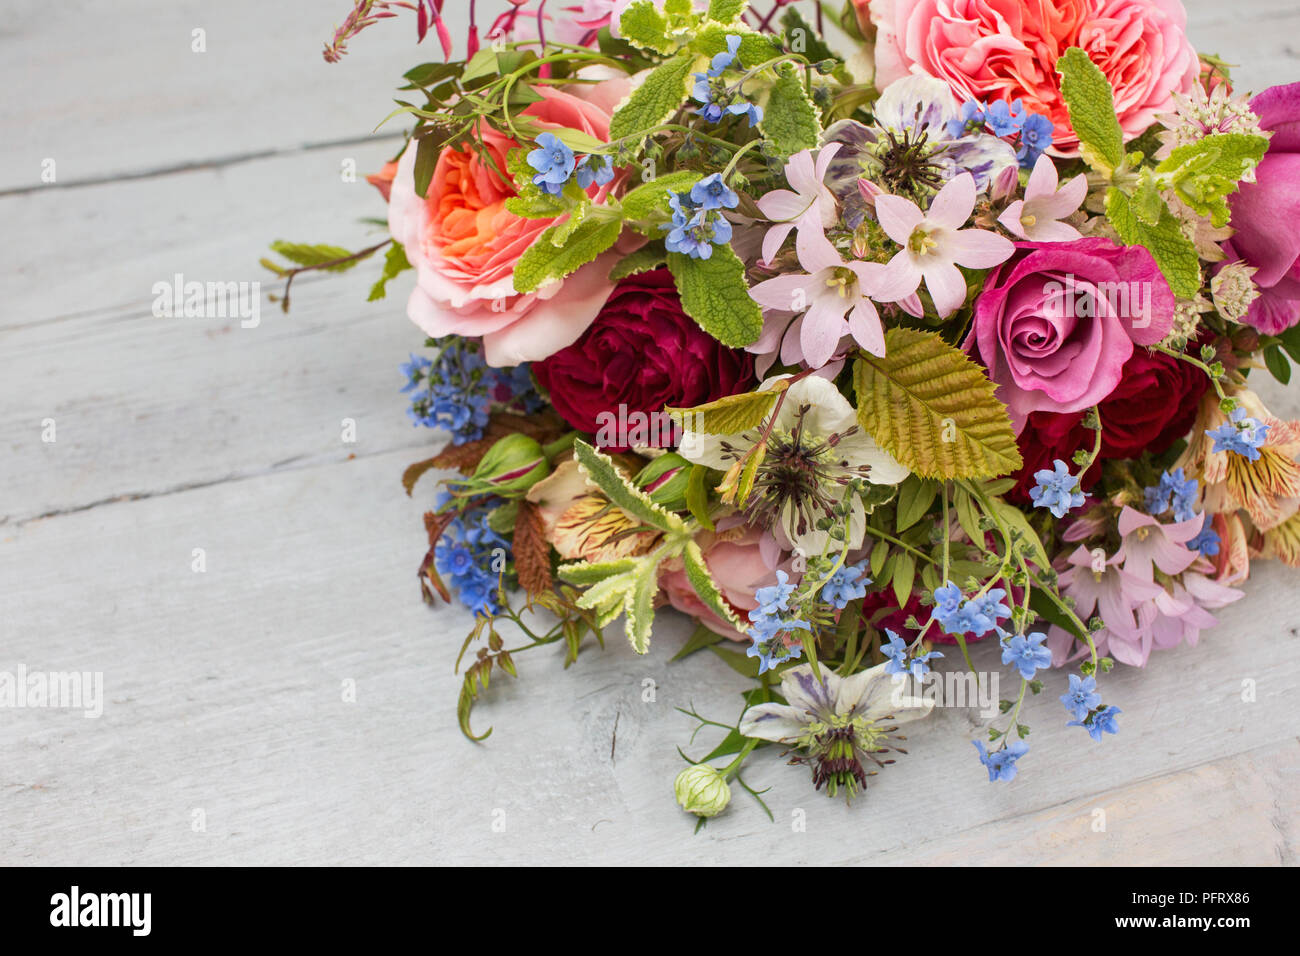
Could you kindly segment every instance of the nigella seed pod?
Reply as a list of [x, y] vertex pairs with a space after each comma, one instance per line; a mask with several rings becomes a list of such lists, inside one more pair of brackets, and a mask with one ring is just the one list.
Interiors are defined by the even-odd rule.
[[710, 765], [700, 763], [687, 768], [679, 773], [674, 784], [675, 797], [684, 810], [701, 817], [713, 817], [727, 807], [731, 796], [730, 789], [722, 773]]
[[650, 461], [635, 477], [635, 484], [650, 496], [655, 503], [670, 511], [683, 511], [686, 507], [686, 493], [692, 464], [676, 452], [668, 452]]
[[510, 497], [520, 496], [549, 473], [550, 468], [541, 446], [535, 439], [520, 433], [515, 433], [498, 440], [483, 457], [468, 483], [475, 490]]

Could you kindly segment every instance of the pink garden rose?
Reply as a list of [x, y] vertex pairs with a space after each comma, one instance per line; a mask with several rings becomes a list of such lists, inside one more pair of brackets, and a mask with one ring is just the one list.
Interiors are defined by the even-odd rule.
[[1267, 334], [1277, 334], [1300, 322], [1300, 82], [1268, 89], [1251, 100], [1250, 107], [1259, 116], [1261, 129], [1274, 131], [1265, 156], [1256, 169], [1255, 183], [1242, 183], [1238, 192], [1229, 198], [1234, 236], [1223, 246], [1229, 260], [1242, 260], [1259, 270], [1252, 277], [1261, 292], [1242, 321]]
[[[465, 144], [450, 145], [440, 153], [426, 199], [416, 195], [414, 184], [415, 148], [408, 148], [399, 161], [391, 189], [388, 227], [416, 270], [417, 284], [407, 303], [408, 316], [431, 337], [458, 335], [483, 338], [488, 365], [507, 366], [543, 359], [576, 340], [593, 320], [613, 287], [606, 276], [617, 253], [607, 253], [566, 278], [524, 296], [514, 292], [514, 264], [554, 220], [528, 220], [511, 214], [504, 203], [517, 192]], [[610, 90], [605, 88], [596, 102], [540, 84], [535, 90], [544, 98], [523, 111], [546, 127], [575, 129], [604, 141], [608, 136]], [[507, 153], [519, 144], [486, 126], [481, 138], [498, 169], [505, 170]], [[608, 79], [597, 86], [627, 85], [627, 79]]]
[[1172, 92], [1187, 92], [1199, 73], [1199, 61], [1185, 35], [1186, 15], [1181, 0], [868, 0], [856, 0], [855, 7], [866, 6], [877, 29], [875, 52], [877, 87], [882, 88], [907, 74], [924, 73], [945, 80], [960, 100], [1021, 100], [1028, 111], [1047, 115], [1056, 126], [1055, 149], [1061, 155], [1076, 155], [1078, 146], [1059, 89], [1056, 61], [1068, 47], [1081, 46], [1100, 67], [1115, 90], [1116, 111], [1126, 138], [1131, 140], [1153, 124], [1155, 115], [1170, 108]]
[[1175, 298], [1150, 253], [1141, 246], [1122, 247], [1104, 238], [1085, 238], [1071, 242], [1017, 243], [1017, 254], [989, 274], [985, 287], [976, 302], [973, 326], [964, 346], [987, 369], [1019, 432], [1030, 412], [1075, 413], [1098, 403], [1113, 392], [1136, 345], [1152, 345], [1164, 338], [1172, 326]]
[[[748, 622], [747, 613], [758, 606], [755, 590], [777, 583], [775, 568], [767, 566], [760, 543], [766, 536], [759, 528], [739, 523], [739, 519], [733, 517], [719, 522], [717, 532], [702, 532], [696, 539], [704, 553], [705, 561], [724, 598], [744, 625]], [[702, 601], [689, 581], [679, 558], [665, 565], [660, 577], [661, 592], [672, 607], [695, 618], [713, 632], [736, 641], [746, 640], [747, 636], [717, 615]]]

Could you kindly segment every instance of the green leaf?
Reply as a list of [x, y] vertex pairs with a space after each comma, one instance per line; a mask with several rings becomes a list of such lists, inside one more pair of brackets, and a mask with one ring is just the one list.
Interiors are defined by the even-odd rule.
[[402, 272], [412, 268], [405, 254], [403, 245], [394, 241], [386, 253], [384, 267], [379, 279], [370, 290], [368, 301], [376, 301], [382, 299], [386, 296], [386, 286], [389, 281]]
[[[321, 244], [307, 244], [278, 240], [269, 245], [272, 251], [301, 266], [319, 266], [325, 263], [348, 258], [354, 254], [343, 247]], [[355, 259], [326, 267], [325, 271], [340, 272], [351, 268], [362, 260]]]
[[959, 525], [977, 548], [983, 550], [984, 546], [985, 535], [979, 526], [979, 515], [974, 500], [964, 489], [958, 488], [954, 496], [954, 503]]
[[820, 113], [806, 92], [801, 75], [789, 64], [781, 64], [759, 127], [778, 155], [784, 158], [802, 150], [816, 148], [821, 132]]
[[703, 624], [699, 624], [692, 635], [682, 647], [670, 660], [675, 661], [683, 659], [691, 654], [724, 640], [723, 636], [707, 628]]
[[709, 514], [709, 508], [707, 480], [709, 469], [703, 465], [693, 464], [689, 474], [686, 495], [687, 507], [692, 516], [704, 528], [710, 531], [714, 530], [714, 525]]
[[1033, 587], [1029, 596], [1029, 605], [1031, 610], [1050, 623], [1058, 626], [1070, 633], [1084, 642], [1084, 635], [1073, 622], [1046, 594], [1041, 587]]
[[721, 23], [730, 23], [738, 19], [748, 6], [748, 0], [711, 0], [708, 9], [707, 15], [709, 19]]
[[879, 540], [875, 545], [870, 557], [870, 575], [874, 580], [879, 580], [883, 568], [886, 560], [889, 555], [889, 543], [883, 540]]
[[763, 321], [760, 307], [749, 295], [744, 265], [728, 245], [714, 245], [710, 259], [696, 259], [681, 253], [670, 252], [667, 258], [683, 308], [705, 331], [726, 345], [738, 348], [754, 343], [761, 333]]
[[749, 68], [756, 67], [781, 54], [782, 48], [775, 37], [760, 33], [740, 25], [711, 23], [700, 30], [693, 45], [698, 52], [708, 57], [727, 50], [727, 36], [739, 36], [741, 40], [737, 56], [742, 66]]
[[593, 136], [579, 130], [568, 128], [548, 128], [546, 131], [551, 133], [564, 144], [574, 151], [580, 153], [595, 153], [605, 148], [608, 144]]
[[437, 138], [430, 136], [420, 137], [417, 143], [417, 149], [414, 167], [414, 185], [417, 196], [424, 198], [432, 180], [441, 146]]
[[1032, 560], [1043, 571], [1050, 569], [1050, 560], [1040, 538], [1029, 523], [1023, 511], [1013, 505], [999, 499], [991, 499], [992, 505], [997, 517], [1005, 524], [1020, 532], [1026, 543], [1030, 546]]
[[1281, 346], [1292, 359], [1292, 360], [1300, 364], [1300, 325], [1296, 325], [1280, 333], [1279, 336]]
[[757, 657], [750, 657], [739, 652], [714, 645], [708, 649], [716, 655], [735, 671], [743, 676], [757, 679], [760, 663]]
[[1263, 356], [1266, 367], [1271, 374], [1283, 385], [1288, 384], [1291, 376], [1291, 368], [1286, 356], [1277, 344], [1264, 349]]
[[644, 49], [650, 49], [662, 54], [669, 54], [675, 50], [676, 45], [668, 35], [669, 29], [667, 19], [650, 0], [637, 0], [626, 8], [619, 20], [619, 32], [624, 39]]
[[939, 483], [929, 479], [921, 479], [912, 474], [899, 487], [898, 499], [896, 507], [896, 532], [900, 534], [917, 523], [929, 509], [938, 495]]
[[613, 576], [624, 574], [635, 569], [638, 565], [638, 560], [632, 557], [602, 562], [579, 562], [562, 565], [558, 570], [559, 577], [565, 581], [579, 587], [587, 587]]
[[900, 608], [904, 607], [910, 597], [915, 578], [916, 566], [916, 558], [909, 552], [900, 552], [897, 556], [892, 579], [892, 587], [894, 595]]
[[629, 276], [661, 268], [666, 262], [666, 253], [662, 245], [657, 243], [653, 243], [642, 247], [619, 260], [611, 269], [609, 275], [609, 281], [614, 282]]
[[1022, 463], [1011, 422], [1004, 405], [994, 395], [994, 386], [984, 371], [963, 352], [945, 343], [937, 334], [898, 327], [886, 332], [886, 356], [880, 357], [861, 352], [853, 367], [859, 422], [875, 440], [916, 476], [938, 478], [995, 477], [1015, 471]]
[[682, 53], [655, 68], [612, 117], [610, 125], [610, 139], [615, 140], [644, 134], [667, 119], [682, 105], [688, 94], [688, 82], [696, 57], [690, 53]]
[[682, 533], [686, 526], [680, 517], [662, 508], [647, 495], [628, 481], [618, 470], [610, 458], [581, 439], [575, 441], [574, 450], [575, 458], [581, 470], [605, 495], [611, 502], [633, 519], [666, 532]]
[[1210, 218], [1214, 227], [1222, 227], [1229, 222], [1229, 209], [1226, 197], [1236, 191], [1242, 178], [1255, 168], [1267, 150], [1269, 140], [1263, 136], [1235, 133], [1210, 135], [1196, 142], [1176, 148], [1156, 169], [1162, 180], [1189, 206], [1199, 214]]
[[780, 380], [774, 388], [722, 397], [712, 402], [690, 408], [665, 407], [664, 411], [686, 430], [700, 434], [717, 435], [727, 435], [736, 434], [761, 425], [771, 411], [784, 388], [786, 380]]
[[706, 564], [700, 546], [693, 540], [689, 540], [682, 555], [687, 578], [695, 592], [716, 615], [737, 627], [741, 627], [741, 623], [734, 611], [723, 597]]
[[658, 592], [658, 564], [647, 562], [648, 566], [636, 579], [635, 587], [628, 592], [625, 602], [625, 632], [637, 654], [644, 654], [648, 651], [654, 615], [654, 600]]
[[1087, 163], [1095, 169], [1108, 175], [1124, 163], [1123, 135], [1114, 106], [1112, 89], [1105, 76], [1082, 49], [1072, 46], [1057, 61], [1056, 68], [1061, 77], [1061, 92], [1068, 109], [1071, 125], [1080, 142], [1080, 152]]
[[1174, 294], [1181, 298], [1194, 298], [1201, 288], [1201, 274], [1198, 254], [1194, 245], [1185, 235], [1178, 220], [1167, 207], [1163, 209], [1157, 225], [1149, 225], [1138, 216], [1130, 198], [1117, 188], [1111, 186], [1106, 195], [1106, 214], [1121, 239], [1126, 245], [1142, 245], [1150, 251]]
[[[574, 228], [567, 229], [561, 224], [550, 227], [521, 256], [514, 270], [514, 287], [519, 294], [532, 292], [549, 282], [570, 275], [582, 266], [592, 261], [614, 244], [620, 234], [622, 225], [620, 220], [601, 217], [592, 217], [582, 221]], [[571, 234], [557, 247], [555, 240], [571, 230]]]
[[648, 233], [658, 233], [657, 224], [669, 218], [668, 201], [672, 194], [689, 190], [701, 177], [700, 173], [687, 169], [666, 174], [632, 189], [621, 198], [623, 218], [636, 227], [635, 222], [648, 222], [648, 228], [639, 230]]

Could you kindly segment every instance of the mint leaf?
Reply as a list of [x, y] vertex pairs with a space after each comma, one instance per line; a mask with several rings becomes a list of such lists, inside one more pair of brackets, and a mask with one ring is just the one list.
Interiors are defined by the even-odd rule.
[[730, 23], [738, 19], [748, 6], [748, 0], [711, 0], [707, 13], [708, 19], [721, 23]]
[[[341, 259], [347, 259], [354, 254], [346, 248], [329, 245], [300, 243], [277, 240], [270, 245], [271, 250], [300, 266], [318, 266]], [[344, 271], [356, 265], [362, 259], [353, 259], [325, 267], [325, 271]]]
[[1108, 175], [1121, 166], [1124, 160], [1122, 131], [1115, 111], [1111, 86], [1101, 71], [1081, 48], [1071, 47], [1057, 61], [1057, 71], [1061, 76], [1061, 92], [1067, 106], [1071, 124], [1080, 143], [1080, 152], [1086, 162], [1095, 169]]
[[671, 194], [689, 190], [701, 177], [700, 173], [689, 170], [679, 170], [654, 179], [629, 191], [621, 200], [623, 216], [629, 225], [644, 233], [652, 235], [658, 234], [657, 225], [668, 220], [668, 200]]
[[1199, 214], [1211, 218], [1213, 226], [1222, 227], [1229, 222], [1229, 210], [1226, 197], [1236, 191], [1242, 178], [1255, 168], [1267, 150], [1268, 138], [1258, 135], [1235, 133], [1209, 135], [1200, 141], [1176, 148], [1156, 169], [1162, 180], [1184, 202]]
[[1142, 245], [1150, 251], [1174, 294], [1181, 298], [1192, 298], [1199, 292], [1202, 282], [1198, 255], [1194, 245], [1185, 235], [1177, 218], [1165, 206], [1155, 226], [1140, 218], [1132, 199], [1116, 187], [1110, 187], [1106, 197], [1106, 214], [1123, 242], [1128, 245]]
[[756, 341], [762, 330], [762, 313], [760, 307], [749, 295], [744, 265], [729, 246], [714, 246], [710, 259], [695, 259], [681, 253], [668, 253], [668, 265], [673, 275], [683, 308], [704, 330], [724, 344], [733, 347], [743, 347]]
[[727, 36], [740, 36], [740, 45], [738, 51], [738, 59], [745, 68], [754, 68], [781, 54], [783, 49], [774, 38], [740, 25], [723, 25], [714, 22], [700, 30], [694, 42], [694, 47], [698, 52], [710, 57], [727, 49]]
[[623, 258], [610, 269], [609, 280], [615, 282], [626, 277], [660, 268], [666, 261], [666, 254], [662, 245], [656, 243], [646, 245]]
[[535, 243], [524, 252], [516, 265], [514, 273], [514, 287], [519, 294], [533, 292], [548, 282], [562, 278], [595, 259], [614, 244], [621, 231], [621, 222], [616, 219], [593, 217], [579, 223], [558, 247], [554, 239], [567, 228], [562, 224], [548, 228]]
[[394, 277], [404, 271], [412, 268], [401, 244], [394, 241], [386, 253], [384, 266], [380, 277], [370, 291], [367, 301], [376, 301], [386, 296], [386, 285]]
[[676, 45], [669, 39], [667, 18], [648, 0], [637, 0], [624, 11], [619, 21], [619, 30], [624, 39], [640, 47], [664, 54], [672, 52]]
[[687, 97], [687, 84], [695, 59], [690, 53], [683, 53], [661, 64], [652, 71], [630, 97], [613, 115], [610, 125], [610, 138], [616, 140], [643, 134], [663, 122], [681, 106]]
[[783, 63], [778, 69], [778, 77], [773, 85], [760, 128], [777, 153], [784, 158], [802, 150], [816, 148], [821, 133], [820, 114], [805, 90], [803, 80], [793, 66]]

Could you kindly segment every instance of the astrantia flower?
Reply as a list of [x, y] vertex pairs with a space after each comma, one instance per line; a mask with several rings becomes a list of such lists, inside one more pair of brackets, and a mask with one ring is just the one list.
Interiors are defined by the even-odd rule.
[[[810, 375], [789, 386], [765, 444], [751, 496], [745, 507], [751, 523], [774, 531], [786, 546], [797, 546], [810, 555], [821, 554], [831, 539], [827, 531], [815, 527], [818, 522], [831, 516], [833, 506], [844, 498], [845, 486], [856, 477], [873, 484], [895, 485], [906, 477], [909, 472], [879, 446], [858, 424], [855, 409], [830, 381]], [[690, 461], [726, 472], [741, 461], [759, 443], [762, 427], [730, 435], [710, 435], [684, 430], [678, 451]], [[854, 496], [846, 531], [849, 548], [860, 547], [865, 531], [866, 509], [859, 497]], [[765, 380], [759, 390], [771, 389], [786, 375]]]
[[1167, 158], [1176, 147], [1195, 144], [1209, 135], [1227, 133], [1258, 135], [1262, 132], [1258, 116], [1251, 108], [1246, 95], [1233, 95], [1226, 83], [1218, 84], [1208, 92], [1201, 83], [1195, 83], [1184, 93], [1173, 93], [1171, 112], [1157, 114], [1156, 119], [1165, 129], [1157, 135], [1163, 145], [1155, 157], [1161, 159]]
[[[883, 356], [885, 352], [884, 329], [871, 296], [883, 280], [885, 267], [880, 264], [855, 260], [845, 261], [825, 237], [814, 235], [810, 226], [801, 230], [798, 245], [800, 264], [807, 272], [780, 275], [759, 283], [750, 289], [750, 296], [767, 310], [789, 313], [802, 313], [802, 317], [785, 333], [787, 340], [796, 331], [802, 363], [814, 369], [824, 366], [836, 352], [843, 337], [850, 336], [862, 347], [873, 354]], [[783, 348], [783, 361], [788, 356]]]
[[924, 214], [916, 204], [900, 196], [884, 195], [877, 197], [875, 206], [881, 227], [902, 248], [890, 261], [874, 297], [881, 301], [898, 301], [916, 292], [923, 279], [941, 318], [951, 315], [965, 300], [968, 286], [957, 265], [975, 269], [989, 269], [1007, 260], [1015, 251], [1014, 244], [1002, 236], [984, 230], [963, 228], [973, 212], [976, 196], [976, 183], [970, 175], [965, 173], [945, 184]]
[[804, 751], [791, 762], [811, 764], [814, 785], [834, 797], [841, 789], [850, 797], [866, 786], [866, 778], [893, 760], [881, 756], [891, 751], [904, 752], [896, 745], [898, 724], [928, 716], [934, 701], [905, 695], [907, 684], [896, 684], [882, 664], [843, 678], [826, 667], [820, 668], [820, 679], [814, 675], [810, 664], [800, 664], [783, 672], [780, 691], [787, 704], [765, 703], [747, 709], [738, 728], [743, 736], [782, 743]]
[[1015, 740], [1005, 744], [1004, 748], [988, 753], [982, 741], [973, 741], [974, 745], [979, 753], [981, 763], [987, 768], [990, 782], [1014, 780], [1017, 770], [1016, 762], [1028, 752], [1029, 748], [1022, 740]]
[[853, 120], [842, 120], [827, 128], [822, 141], [844, 145], [829, 167], [829, 187], [844, 206], [844, 218], [849, 228], [857, 228], [867, 214], [867, 206], [857, 190], [857, 181], [863, 177], [879, 184], [888, 192], [921, 201], [962, 173], [971, 174], [979, 191], [984, 191], [1003, 170], [1017, 166], [1015, 152], [1007, 142], [977, 131], [954, 137], [951, 124], [962, 122], [965, 115], [946, 85], [929, 76], [909, 76], [889, 85], [873, 106], [874, 125], [868, 126]]
[[1059, 179], [1055, 163], [1047, 156], [1040, 156], [1035, 163], [1026, 186], [1024, 199], [1012, 202], [997, 221], [1009, 231], [1021, 239], [1038, 242], [1071, 241], [1082, 236], [1072, 225], [1058, 221], [1074, 213], [1085, 200], [1087, 192], [1087, 181], [1085, 175], [1077, 175], [1058, 189]]

